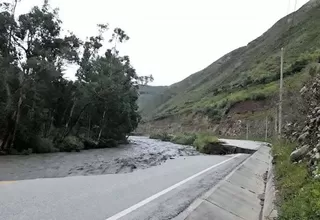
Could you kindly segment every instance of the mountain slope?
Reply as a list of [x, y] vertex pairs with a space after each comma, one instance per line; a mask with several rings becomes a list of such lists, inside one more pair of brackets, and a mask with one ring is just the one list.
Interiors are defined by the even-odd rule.
[[[147, 116], [154, 106], [161, 104], [161, 101], [162, 103], [164, 99], [162, 97], [163, 93], [167, 88], [167, 86], [154, 86], [142, 85], [144, 86], [140, 86], [139, 91], [140, 95], [139, 96], [138, 103], [140, 112], [145, 116]], [[158, 97], [156, 100], [155, 97]]]
[[306, 68], [309, 64], [318, 61], [320, 44], [320, 28], [320, 0], [311, 0], [296, 12], [289, 15], [281, 19], [277, 23], [261, 36], [247, 45], [231, 52], [222, 57], [206, 68], [190, 76], [184, 80], [169, 87], [159, 96], [153, 97], [153, 103], [150, 103], [148, 113], [149, 119], [164, 119], [173, 116], [177, 116], [188, 113], [207, 115], [217, 121], [226, 116], [232, 106], [242, 101], [271, 100], [277, 91], [278, 87], [280, 56], [280, 48], [285, 47], [285, 72], [286, 82], [291, 85], [293, 90], [298, 88], [305, 77], [302, 70]]

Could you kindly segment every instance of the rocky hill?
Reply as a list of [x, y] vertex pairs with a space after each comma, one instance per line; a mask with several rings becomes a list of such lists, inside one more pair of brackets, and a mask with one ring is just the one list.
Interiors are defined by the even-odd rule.
[[[285, 88], [286, 95], [290, 97], [298, 91], [309, 77], [310, 69], [319, 62], [320, 52], [320, 28], [320, 0], [312, 0], [297, 11], [281, 19], [261, 36], [248, 44], [225, 55], [204, 69], [169, 87], [158, 96], [153, 97], [146, 105], [150, 107], [144, 116], [149, 121], [147, 128], [151, 126], [157, 129], [188, 130], [193, 129], [207, 129], [216, 131], [223, 134], [234, 133], [245, 126], [244, 121], [250, 121], [250, 126], [254, 129], [254, 123], [261, 123], [262, 118], [269, 117], [270, 123], [276, 119], [277, 94], [279, 85], [280, 55], [281, 48], [285, 47], [285, 62], [284, 66]], [[287, 99], [285, 106], [292, 107], [293, 99]], [[286, 117], [292, 116], [293, 112], [289, 108]]]

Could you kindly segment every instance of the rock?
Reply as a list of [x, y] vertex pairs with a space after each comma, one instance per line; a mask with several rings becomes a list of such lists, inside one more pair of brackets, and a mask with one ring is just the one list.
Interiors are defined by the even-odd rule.
[[297, 162], [301, 159], [308, 153], [309, 147], [308, 145], [304, 145], [304, 146], [292, 152], [290, 156], [290, 160], [293, 162]]
[[298, 140], [300, 141], [304, 141], [307, 137], [309, 134], [308, 130], [307, 132], [305, 132], [299, 136]]
[[258, 196], [258, 200], [259, 199], [262, 201], [266, 200], [265, 199], [265, 194], [263, 193], [264, 194], [259, 194]]
[[315, 156], [315, 157], [318, 161], [320, 158], [320, 153], [316, 153]]
[[301, 94], [303, 94], [307, 92], [308, 90], [306, 86], [304, 86], [300, 91]]

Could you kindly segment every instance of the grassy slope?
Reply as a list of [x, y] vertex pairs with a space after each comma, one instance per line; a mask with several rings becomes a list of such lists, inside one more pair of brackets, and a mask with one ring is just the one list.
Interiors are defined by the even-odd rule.
[[273, 96], [277, 89], [277, 75], [279, 72], [280, 48], [285, 47], [286, 54], [285, 65], [285, 69], [291, 76], [286, 80], [298, 81], [302, 74], [289, 73], [293, 69], [292, 65], [308, 56], [308, 62], [311, 62], [310, 53], [314, 53], [313, 59], [320, 53], [315, 51], [320, 47], [320, 41], [318, 37], [320, 34], [320, 0], [313, 0], [299, 10], [295, 14], [294, 25], [291, 19], [294, 18], [292, 14], [280, 20], [276, 24], [260, 37], [250, 43], [246, 46], [233, 51], [218, 60], [203, 70], [190, 76], [184, 80], [169, 87], [161, 96], [154, 97], [154, 104], [150, 105], [148, 111], [152, 116], [169, 115], [176, 114], [181, 112], [198, 110], [209, 107], [218, 107], [223, 108], [228, 102], [239, 101], [249, 99], [256, 94], [263, 94], [267, 96]]
[[[139, 90], [140, 94], [138, 101], [139, 108], [143, 115], [148, 115], [148, 112], [152, 112], [151, 111], [152, 106], [156, 106], [157, 104], [162, 102], [164, 101], [163, 94], [163, 92], [168, 88], [165, 86], [150, 86], [146, 85], [144, 86], [140, 86]], [[156, 95], [159, 98], [155, 99]]]
[[307, 163], [304, 161], [298, 164], [293, 164], [290, 160], [290, 153], [295, 149], [295, 145], [290, 143], [278, 143], [273, 146], [273, 150], [275, 166], [275, 175], [276, 185], [278, 192], [279, 220], [316, 220], [320, 219], [320, 203], [319, 199], [320, 193], [320, 182], [311, 178], [308, 174], [307, 169]]

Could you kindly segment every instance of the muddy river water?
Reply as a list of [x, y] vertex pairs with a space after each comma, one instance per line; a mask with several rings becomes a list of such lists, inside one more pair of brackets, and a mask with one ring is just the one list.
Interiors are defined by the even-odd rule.
[[178, 157], [194, 156], [200, 154], [192, 147], [179, 145], [167, 142], [162, 142], [157, 140], [153, 140], [146, 137], [130, 137], [130, 144], [121, 146], [117, 148], [99, 149], [82, 151], [78, 153], [63, 153], [41, 154], [36, 154], [25, 156], [0, 156], [0, 181], [45, 178], [50, 178], [71, 176], [90, 175], [112, 174], [132, 172], [137, 169], [144, 169], [152, 166], [156, 166]]

